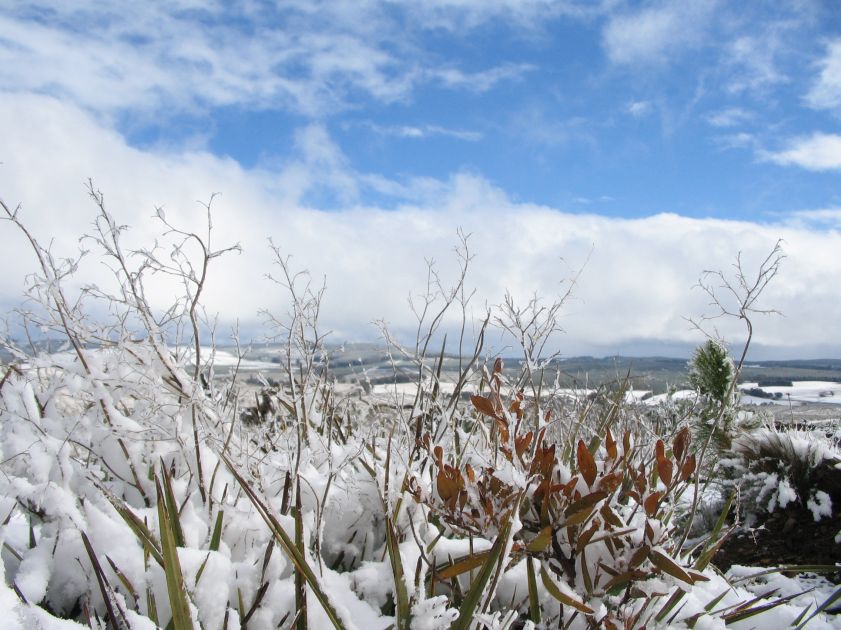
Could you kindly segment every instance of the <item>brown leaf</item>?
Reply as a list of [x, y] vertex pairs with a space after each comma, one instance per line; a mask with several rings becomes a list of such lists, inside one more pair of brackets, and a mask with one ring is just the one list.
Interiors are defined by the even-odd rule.
[[649, 557], [649, 553], [650, 549], [646, 544], [644, 546], [636, 550], [633, 554], [629, 562], [629, 567], [634, 568], [638, 567]]
[[530, 446], [533, 439], [533, 433], [531, 431], [522, 436], [518, 436], [515, 440], [515, 449], [518, 456], [522, 458], [524, 453]]
[[645, 511], [648, 516], [653, 518], [656, 514], [659, 506], [659, 503], [663, 495], [661, 492], [654, 492], [645, 499], [643, 504]]
[[633, 569], [628, 571], [618, 574], [606, 583], [603, 587], [605, 591], [609, 591], [617, 587], [622, 586], [633, 580], [638, 580], [645, 577], [645, 573], [637, 569]]
[[660, 570], [676, 578], [689, 584], [693, 584], [693, 578], [670, 557], [659, 551], [652, 549], [649, 557], [652, 563]]
[[540, 572], [542, 581], [548, 593], [558, 601], [563, 604], [568, 605], [585, 614], [592, 614], [594, 610], [575, 598], [562, 592], [560, 589], [549, 576], [545, 568], [541, 567]]
[[584, 548], [589, 543], [593, 536], [598, 530], [602, 524], [596, 519], [589, 528], [580, 534], [576, 543], [576, 553], [580, 553]]
[[623, 522], [610, 507], [609, 503], [605, 503], [605, 505], [601, 508], [600, 513], [607, 523], [615, 527], [620, 528], [624, 526]]
[[453, 508], [456, 500], [463, 485], [463, 480], [459, 471], [449, 466], [445, 466], [445, 468], [439, 470], [437, 477], [437, 490], [442, 500], [446, 503], [452, 502]]
[[585, 508], [594, 506], [598, 502], [607, 497], [607, 493], [603, 491], [596, 491], [585, 496], [571, 504], [565, 509], [565, 515], [568, 517], [580, 511]]
[[541, 552], [546, 550], [549, 546], [551, 544], [553, 531], [550, 525], [542, 529], [535, 538], [530, 541], [526, 546], [526, 549], [531, 552]]
[[572, 527], [580, 524], [586, 522], [586, 521], [594, 511], [594, 505], [590, 505], [584, 507], [568, 516], [564, 524], [565, 526]]
[[496, 418], [494, 407], [490, 399], [476, 395], [472, 395], [470, 399], [475, 408], [482, 413]]
[[596, 465], [592, 455], [586, 446], [583, 440], [579, 440], [577, 448], [577, 454], [578, 466], [587, 485], [590, 486], [594, 483], [597, 473]]
[[478, 552], [468, 556], [459, 559], [445, 566], [434, 573], [437, 580], [448, 580], [480, 566], [485, 562], [490, 553], [490, 549], [486, 551]]
[[696, 466], [696, 458], [694, 454], [691, 454], [686, 460], [683, 465], [681, 470], [680, 477], [681, 481], [685, 481], [694, 473]]
[[672, 450], [677, 461], [681, 461], [685, 453], [689, 443], [689, 429], [685, 427], [679, 431], [674, 440]]
[[656, 455], [658, 475], [667, 488], [671, 486], [673, 471], [673, 463], [664, 455], [664, 448], [662, 440], [658, 440], [657, 444], [658, 446]]
[[618, 451], [616, 443], [609, 428], [608, 427], [606, 434], [606, 448], [609, 458], [614, 461], [618, 458]]
[[612, 492], [619, 487], [622, 481], [622, 474], [619, 472], [613, 472], [603, 476], [599, 481], [598, 488], [601, 490], [608, 492]]

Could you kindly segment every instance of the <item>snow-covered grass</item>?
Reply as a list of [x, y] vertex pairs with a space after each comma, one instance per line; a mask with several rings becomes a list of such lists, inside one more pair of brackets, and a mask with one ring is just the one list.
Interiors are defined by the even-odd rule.
[[[57, 261], [33, 240], [42, 268], [31, 278], [30, 295], [36, 308], [23, 323], [62, 336], [71, 353], [23, 355], [0, 374], [0, 536], [5, 583], [0, 588], [3, 627], [192, 628], [420, 628], [428, 630], [491, 628], [783, 627], [817, 610], [812, 627], [830, 627], [835, 620], [816, 609], [831, 597], [834, 586], [816, 581], [812, 592], [799, 594], [801, 582], [767, 573], [755, 578], [721, 575], [710, 563], [723, 529], [718, 525], [683, 547], [705, 469], [698, 460], [705, 450], [693, 436], [702, 401], [695, 393], [641, 406], [627, 390], [576, 393], [544, 386], [539, 350], [557, 326], [558, 303], [545, 307], [536, 298], [520, 309], [509, 296], [496, 321], [520, 340], [524, 353], [523, 374], [506, 379], [500, 362], [481, 361], [481, 338], [452, 386], [444, 386], [432, 339], [451, 304], [466, 305], [461, 276], [452, 292], [435, 283], [421, 301], [419, 333], [413, 348], [399, 348], [385, 329], [386, 340], [417, 368], [418, 383], [375, 391], [370, 397], [344, 396], [323, 368], [324, 337], [317, 325], [321, 294], [278, 253], [279, 277], [293, 304], [287, 317], [265, 317], [286, 371], [280, 386], [265, 391], [247, 425], [235, 372], [212, 379], [214, 352], [199, 341], [216, 333], [197, 307], [208, 263], [226, 250], [212, 250], [207, 238], [175, 229], [159, 214], [173, 243], [168, 258], [146, 250], [135, 268], [119, 247], [122, 228], [105, 212], [101, 195], [90, 190], [101, 211], [93, 240], [116, 270], [119, 289], [110, 295], [89, 286], [76, 300], [64, 293], [75, 266]], [[167, 310], [155, 312], [145, 300], [144, 283], [157, 271], [182, 279], [186, 293]], [[85, 300], [104, 300], [113, 319], [101, 321], [86, 316]], [[831, 509], [826, 498], [815, 493], [811, 509], [818, 516]], [[240, 358], [214, 354], [228, 368]], [[776, 486], [776, 502], [791, 500]], [[199, 243], [198, 261], [186, 252]]]

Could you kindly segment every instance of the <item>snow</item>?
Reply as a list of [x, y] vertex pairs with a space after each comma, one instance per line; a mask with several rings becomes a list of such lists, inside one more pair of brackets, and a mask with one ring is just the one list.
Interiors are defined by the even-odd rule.
[[[781, 394], [781, 398], [768, 399], [758, 398], [758, 404], [774, 404], [778, 405], [801, 404], [807, 403], [816, 404], [841, 405], [841, 383], [830, 381], [794, 381], [791, 386], [765, 386], [760, 389], [769, 394]], [[745, 390], [758, 387], [758, 383], [744, 383], [740, 385], [740, 389]], [[747, 403], [754, 398], [743, 395], [742, 402]]]
[[818, 490], [814, 492], [814, 496], [807, 501], [807, 508], [811, 511], [816, 522], [820, 521], [822, 517], [832, 518], [832, 503], [831, 498], [825, 491]]
[[[266, 504], [288, 536], [294, 538], [295, 522], [291, 511], [282, 514], [287, 471], [298, 471], [305, 556], [335, 611], [348, 627], [375, 630], [391, 627], [395, 582], [385, 543], [385, 513], [393, 515], [413, 616], [412, 627], [421, 630], [444, 630], [458, 615], [443, 584], [429, 595], [422, 586], [431, 571], [424, 557], [435, 565], [492, 548], [495, 524], [485, 530], [487, 538], [458, 531], [402, 490], [405, 475], [412, 474], [431, 502], [436, 495], [433, 468], [406, 467], [414, 440], [413, 426], [396, 425], [388, 482], [385, 475], [386, 439], [395, 423], [395, 412], [369, 413], [383, 396], [415, 397], [416, 385], [376, 386], [372, 396], [358, 403], [367, 411], [357, 437], [343, 441], [315, 429], [298, 452], [296, 426], [272, 423], [247, 429], [232, 420], [200, 387], [177, 385], [190, 382], [184, 361], [167, 366], [135, 349], [142, 359], [116, 352], [92, 352], [91, 375], [84, 374], [73, 355], [35, 357], [22, 377], [10, 376], [0, 393], [0, 445], [3, 457], [0, 496], [0, 537], [8, 546], [2, 556], [6, 579], [0, 587], [0, 630], [35, 627], [57, 630], [81, 627], [50, 615], [41, 605], [68, 616], [82, 597], [101, 618], [105, 606], [81, 535], [85, 532], [132, 630], [151, 628], [146, 594], [155, 597], [159, 620], [165, 625], [171, 615], [164, 571], [148, 553], [117, 507], [145, 526], [160, 541], [156, 484], [167, 469], [185, 542], [177, 551], [192, 615], [204, 628], [237, 627], [250, 610], [249, 629], [274, 628], [296, 616], [294, 566], [219, 456], [222, 450]], [[528, 596], [527, 561], [514, 545], [522, 515], [514, 514], [495, 590], [484, 594], [487, 609], [476, 617], [499, 629], [511, 623]], [[638, 585], [649, 595], [685, 591], [678, 627], [691, 615], [700, 615], [695, 627], [723, 628], [722, 619], [704, 608], [728, 586], [711, 568], [704, 573], [711, 581], [689, 586], [661, 572]], [[641, 545], [645, 521], [660, 553], [670, 555], [670, 529], [659, 518], [648, 518], [631, 504], [613, 506], [632, 527], [629, 545]], [[560, 591], [606, 613], [612, 604], [604, 593], [585, 594], [581, 554], [575, 560], [579, 579], [550, 577]], [[535, 487], [529, 469], [500, 457], [493, 470], [494, 481], [529, 496]], [[806, 434], [788, 432], [792, 452], [813, 464], [837, 457], [837, 451]], [[730, 590], [720, 606], [733, 606], [757, 596], [771, 583], [792, 593], [803, 584], [770, 578], [754, 584], [750, 579]], [[760, 478], [762, 500], [771, 510], [797, 499], [791, 483], [780, 474]], [[832, 587], [821, 582], [811, 598], [802, 595], [763, 620], [764, 627], [793, 620], [806, 604], [826, 597]], [[491, 460], [464, 429], [459, 432], [464, 458], [481, 471]], [[587, 566], [627, 563], [628, 557], [613, 557], [602, 540], [587, 545]], [[307, 587], [309, 627], [330, 627], [330, 622], [311, 588]], [[807, 503], [816, 520], [832, 514], [831, 499], [816, 491]], [[557, 463], [553, 483], [567, 483], [575, 474], [570, 461]], [[537, 594], [544, 611], [560, 610], [540, 579]], [[218, 513], [223, 515], [219, 550], [209, 548]], [[447, 461], [456, 461], [452, 435], [441, 440]], [[834, 618], [822, 615], [813, 621], [814, 627], [841, 627]], [[677, 392], [658, 401], [694, 400], [695, 392]], [[586, 622], [567, 611], [561, 622], [585, 628]], [[309, 417], [315, 428], [328, 415], [314, 406]], [[457, 578], [463, 591], [468, 588], [473, 570]], [[644, 435], [634, 435], [634, 450], [647, 448]], [[752, 440], [776, 440], [772, 433], [757, 431]], [[595, 591], [609, 579], [604, 571], [595, 578]], [[628, 392], [627, 401], [639, 401], [647, 392]], [[568, 554], [574, 550], [562, 535], [556, 539]], [[9, 587], [13, 582], [30, 604], [23, 603]], [[560, 395], [577, 399], [585, 390], [571, 390]], [[580, 475], [578, 492], [590, 492]], [[201, 478], [198, 472], [197, 445], [203, 467]], [[233, 359], [220, 352], [221, 365]], [[35, 545], [30, 549], [30, 522]], [[658, 396], [644, 402], [657, 405]]]

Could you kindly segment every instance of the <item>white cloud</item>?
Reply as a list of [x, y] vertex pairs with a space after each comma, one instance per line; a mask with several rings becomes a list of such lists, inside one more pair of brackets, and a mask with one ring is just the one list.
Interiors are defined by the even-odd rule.
[[756, 137], [752, 134], [744, 132], [740, 132], [713, 137], [714, 143], [723, 149], [742, 149], [755, 148], [758, 143]]
[[[769, 289], [766, 304], [783, 310], [787, 319], [755, 321], [759, 343], [796, 347], [824, 342], [822, 334], [841, 318], [841, 304], [837, 299], [837, 279], [841, 273], [841, 233], [782, 222], [770, 226], [746, 221], [691, 219], [666, 213], [630, 220], [566, 212], [553, 208], [512, 201], [506, 193], [478, 175], [456, 173], [447, 179], [396, 182], [356, 171], [321, 126], [304, 127], [297, 135], [296, 147], [282, 167], [245, 169], [233, 161], [197, 151], [138, 150], [79, 108], [45, 97], [6, 94], [0, 101], [0, 193], [8, 204], [23, 203], [22, 215], [43, 240], [54, 236], [56, 253], [76, 251], [76, 236], [89, 228], [94, 209], [82, 185], [92, 175], [119, 221], [134, 226], [126, 235], [129, 245], [147, 242], [155, 235], [154, 206], [164, 204], [169, 219], [195, 229], [204, 212], [196, 202], [218, 191], [215, 220], [217, 245], [241, 241], [244, 253], [220, 260], [212, 269], [206, 301], [211, 312], [219, 311], [224, 321], [253, 322], [259, 306], [285, 311], [287, 298], [262, 278], [271, 265], [264, 237], [272, 235], [297, 266], [327, 277], [328, 290], [323, 312], [325, 328], [336, 330], [334, 339], [373, 337], [370, 321], [381, 316], [403, 331], [413, 325], [405, 296], [424, 285], [424, 258], [437, 259], [445, 282], [455, 274], [452, 248], [458, 226], [470, 234], [476, 257], [469, 283], [478, 289], [478, 302], [499, 303], [506, 289], [521, 297], [536, 291], [550, 298], [563, 290], [559, 282], [575, 267], [590, 259], [562, 322], [568, 332], [559, 345], [568, 352], [610, 347], [629, 339], [698, 341], [681, 317], [704, 311], [707, 299], [690, 289], [702, 268], [726, 268], [738, 250], [747, 262], [760, 260], [782, 236], [788, 257], [780, 280]], [[19, 299], [23, 275], [35, 263], [22, 238], [9, 223], [0, 223], [3, 247], [0, 251], [0, 301], [7, 306]], [[374, 186], [397, 197], [387, 208], [360, 204], [355, 191]], [[305, 200], [324, 186], [335, 190], [331, 211], [308, 207]], [[103, 278], [104, 268], [92, 259], [81, 269], [86, 278]], [[151, 288], [150, 294], [159, 306], [169, 300], [168, 287]], [[739, 328], [721, 330], [735, 336]]]
[[528, 64], [512, 64], [508, 63], [486, 70], [475, 72], [466, 72], [455, 67], [430, 69], [427, 74], [445, 86], [453, 88], [463, 88], [470, 91], [479, 93], [488, 91], [501, 82], [519, 79], [526, 73], [535, 68]]
[[752, 35], [741, 36], [728, 45], [725, 53], [726, 65], [731, 68], [731, 76], [727, 87], [730, 92], [737, 93], [748, 91], [760, 93], [775, 85], [789, 81], [787, 77], [778, 69], [776, 59], [781, 46], [778, 33], [772, 29], [767, 32], [756, 36]]
[[138, 3], [48, 0], [38, 0], [8, 9], [0, 18], [0, 87], [10, 90], [50, 94], [105, 115], [126, 111], [149, 116], [227, 106], [287, 110], [316, 117], [350, 107], [364, 98], [387, 104], [408, 100], [419, 86], [432, 83], [453, 89], [482, 92], [522, 75], [530, 67], [513, 63], [468, 72], [451, 63], [445, 65], [416, 42], [415, 27], [392, 15], [382, 3], [289, 2], [283, 3], [218, 2], [198, 3]]
[[820, 61], [820, 74], [813, 84], [806, 97], [807, 103], [812, 107], [818, 109], [835, 109], [841, 107], [841, 40], [837, 39], [827, 45], [825, 57]]
[[631, 116], [638, 118], [643, 117], [651, 112], [653, 107], [651, 101], [632, 101], [627, 105], [626, 110]]
[[706, 121], [712, 126], [722, 128], [734, 127], [753, 120], [754, 115], [750, 112], [744, 109], [736, 107], [732, 107], [710, 113], [706, 117]]
[[679, 2], [662, 2], [634, 12], [618, 14], [611, 17], [605, 26], [602, 35], [602, 43], [611, 62], [619, 64], [665, 64], [669, 62], [669, 55], [688, 48], [693, 48], [702, 44], [715, 2], [706, 0], [691, 3]]
[[368, 121], [364, 126], [374, 132], [383, 135], [401, 138], [420, 139], [436, 136], [450, 137], [455, 139], [472, 142], [481, 140], [483, 136], [482, 132], [460, 129], [455, 129], [434, 125], [427, 124], [421, 125], [382, 125]]
[[818, 132], [811, 135], [792, 139], [785, 149], [775, 152], [764, 151], [760, 153], [760, 157], [769, 161], [782, 165], [791, 165], [814, 171], [824, 171], [841, 170], [841, 135], [822, 133]]

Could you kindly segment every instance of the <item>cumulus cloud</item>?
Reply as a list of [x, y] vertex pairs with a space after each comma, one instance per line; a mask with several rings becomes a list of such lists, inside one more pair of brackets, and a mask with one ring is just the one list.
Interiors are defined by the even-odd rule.
[[[217, 191], [215, 231], [218, 246], [240, 241], [244, 253], [219, 260], [212, 270], [206, 305], [225, 321], [255, 322], [258, 308], [267, 307], [283, 312], [288, 306], [283, 295], [263, 278], [272, 265], [265, 238], [271, 235], [297, 268], [308, 268], [316, 278], [326, 276], [328, 289], [322, 317], [336, 340], [374, 337], [371, 320], [383, 317], [399, 330], [410, 329], [413, 319], [405, 298], [425, 283], [425, 258], [435, 258], [445, 283], [455, 277], [456, 229], [467, 231], [476, 256], [468, 283], [477, 289], [476, 305], [499, 303], [507, 289], [521, 300], [535, 292], [550, 298], [565, 291], [562, 281], [588, 260], [564, 316], [567, 335], [558, 342], [566, 352], [584, 352], [637, 340], [698, 341], [682, 317], [703, 312], [707, 299], [691, 288], [703, 268], [726, 268], [739, 250], [749, 265], [762, 259], [780, 236], [784, 238], [787, 259], [782, 277], [766, 294], [767, 305], [782, 309], [787, 319], [757, 322], [757, 342], [782, 347], [821, 344], [823, 332], [841, 318], [837, 292], [841, 232], [783, 221], [776, 224], [689, 218], [664, 213], [633, 220], [567, 212], [560, 209], [515, 201], [480, 175], [460, 172], [440, 180], [394, 181], [358, 172], [331, 139], [327, 129], [318, 125], [301, 128], [291, 154], [278, 167], [245, 169], [234, 161], [200, 151], [139, 150], [80, 108], [43, 96], [6, 95], [0, 102], [0, 133], [4, 139], [0, 161], [0, 191], [7, 204], [22, 203], [21, 215], [44, 241], [54, 236], [56, 253], [76, 251], [76, 236], [88, 229], [95, 209], [85, 195], [84, 181], [92, 175], [118, 221], [134, 226], [126, 235], [129, 246], [150, 242], [157, 232], [153, 208], [163, 206], [170, 221], [196, 228], [204, 213], [198, 201]], [[6, 307], [19, 301], [23, 274], [35, 261], [20, 235], [6, 222], [2, 229], [0, 298]], [[380, 207], [362, 203], [359, 191], [377, 186], [392, 198]], [[82, 269], [83, 279], [104, 282], [107, 274], [100, 261], [91, 258]], [[151, 298], [160, 306], [172, 298], [166, 287], [150, 287]], [[319, 206], [309, 200], [324, 186], [337, 192]], [[738, 327], [721, 331], [737, 336]]]
[[841, 170], [841, 135], [822, 133], [818, 132], [811, 135], [795, 138], [789, 142], [787, 147], [779, 151], [767, 151], [760, 153], [761, 157], [769, 161], [786, 166], [791, 165], [814, 171], [828, 171]]

